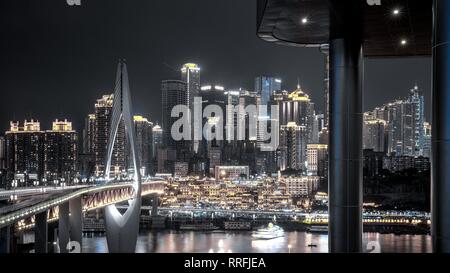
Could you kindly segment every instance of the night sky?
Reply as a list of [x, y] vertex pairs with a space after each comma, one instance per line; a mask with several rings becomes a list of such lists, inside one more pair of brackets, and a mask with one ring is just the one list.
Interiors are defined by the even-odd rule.
[[[258, 75], [271, 75], [283, 78], [285, 90], [293, 90], [299, 77], [303, 88], [311, 95], [319, 110], [323, 110], [323, 89], [324, 59], [317, 49], [293, 48], [273, 45], [262, 41], [256, 37], [256, 1], [252, 0], [82, 0], [82, 7], [69, 7], [64, 0], [10, 0], [0, 2], [0, 71], [0, 133], [9, 128], [9, 120], [40, 119], [42, 129], [49, 129], [54, 118], [67, 118], [73, 121], [76, 129], [81, 129], [86, 115], [94, 111], [94, 101], [103, 94], [112, 93], [118, 58], [125, 58], [128, 64], [135, 114], [141, 114], [153, 121], [160, 120], [161, 99], [160, 82], [165, 79], [178, 79], [181, 65], [187, 62], [196, 62], [202, 67], [202, 83], [219, 83], [228, 88], [240, 88], [253, 89], [254, 77]], [[427, 105], [427, 120], [430, 112], [431, 64], [430, 58], [370, 60], [366, 62], [365, 105], [367, 109], [406, 95], [409, 89], [416, 83], [425, 91]]]

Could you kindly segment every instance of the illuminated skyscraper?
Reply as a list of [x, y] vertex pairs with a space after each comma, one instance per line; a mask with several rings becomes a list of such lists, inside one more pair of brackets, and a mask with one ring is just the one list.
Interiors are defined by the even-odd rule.
[[160, 125], [156, 124], [152, 129], [152, 139], [153, 137], [152, 144], [152, 158], [156, 158], [157, 152], [158, 149], [163, 147], [163, 131]]
[[306, 128], [307, 136], [307, 143], [309, 144], [318, 143], [318, 136], [314, 136], [315, 132], [318, 132], [318, 129], [314, 127], [319, 125], [315, 122], [315, 105], [311, 101], [309, 95], [305, 93], [299, 85], [298, 85], [296, 90], [290, 93], [284, 91], [274, 97], [278, 101], [280, 114], [280, 125], [287, 125], [290, 123], [294, 123], [298, 125]]
[[307, 167], [308, 175], [313, 176], [328, 177], [328, 145], [318, 144], [307, 144]]
[[189, 150], [189, 146], [190, 142], [185, 140], [175, 141], [171, 134], [172, 126], [179, 118], [171, 116], [172, 111], [175, 106], [188, 104], [187, 86], [186, 82], [177, 80], [167, 80], [162, 82], [161, 86], [162, 94], [162, 121], [163, 135], [164, 145], [169, 149], [176, 151], [176, 155], [178, 159], [182, 161], [186, 159], [187, 160]]
[[427, 158], [431, 158], [431, 139], [432, 141], [431, 134], [431, 130], [432, 128], [430, 123], [426, 122], [424, 124], [424, 137], [423, 152], [423, 156]]
[[418, 86], [415, 86], [410, 92], [409, 96], [403, 100], [398, 100], [384, 106], [385, 112], [380, 110], [382, 109], [377, 107], [377, 115], [387, 115], [388, 129], [388, 153], [394, 153], [399, 156], [422, 156], [425, 137], [424, 126], [424, 98]]
[[6, 132], [5, 136], [6, 142], [6, 161], [8, 176], [8, 180], [19, 179], [21, 182], [18, 187], [29, 186], [32, 180], [38, 180], [42, 177], [43, 169], [43, 143], [44, 137], [43, 133], [40, 129], [40, 122], [32, 120], [30, 121], [25, 121], [23, 127], [20, 127], [19, 122], [11, 122], [11, 126], [10, 130]]
[[[110, 126], [112, 112], [112, 107], [114, 99], [114, 95], [105, 95], [100, 99], [99, 99], [95, 105], [95, 125], [94, 148], [96, 167], [96, 174], [99, 175], [103, 174], [105, 166], [104, 166], [106, 157]], [[114, 148], [112, 162], [112, 172], [118, 173], [126, 169], [125, 144], [125, 128], [123, 122], [120, 122], [119, 128], [117, 137]]]
[[307, 157], [307, 131], [305, 126], [298, 126], [295, 122], [291, 122], [286, 125], [282, 125], [280, 129], [280, 150], [279, 169], [283, 171], [290, 169], [300, 171], [306, 171]]
[[325, 63], [324, 61], [325, 68], [324, 79], [324, 109], [325, 113], [324, 118], [324, 125], [327, 129], [329, 125], [329, 105], [330, 75], [330, 57], [329, 46], [330, 45], [326, 44], [320, 47], [320, 51], [324, 54]]
[[63, 178], [70, 183], [77, 174], [77, 158], [78, 152], [77, 148], [78, 140], [78, 135], [72, 128], [72, 123], [66, 120], [62, 121], [56, 120], [52, 126], [52, 130], [44, 131], [44, 177], [48, 180], [59, 179]]
[[[225, 127], [226, 98], [224, 94], [224, 87], [221, 85], [206, 85], [201, 87], [200, 95], [202, 98], [202, 109], [207, 109], [208, 106], [218, 106], [222, 112], [222, 114], [216, 113], [210, 115], [215, 117], [205, 118], [202, 119], [202, 124], [208, 124], [211, 128], [211, 135], [207, 135], [208, 139], [204, 138], [201, 142], [199, 149], [199, 154], [204, 157], [208, 158], [208, 154], [210, 149], [215, 148], [221, 148], [223, 145], [223, 139], [225, 136], [223, 130]], [[219, 134], [220, 130], [223, 132], [222, 139], [218, 139], [212, 136]]]
[[141, 116], [134, 116], [134, 125], [136, 134], [136, 138], [137, 156], [140, 162], [139, 166], [141, 166], [141, 174], [145, 176], [149, 174], [153, 168], [152, 167], [152, 143], [153, 139], [152, 132], [153, 124], [145, 118]]
[[255, 78], [255, 91], [261, 98], [261, 105], [268, 105], [269, 102], [272, 95], [275, 91], [281, 91], [282, 89], [282, 80], [274, 77], [258, 76], [260, 77]]
[[0, 171], [6, 168], [6, 142], [5, 137], [1, 136], [0, 137]]
[[376, 119], [371, 116], [365, 114], [364, 118], [363, 131], [363, 149], [367, 149], [372, 150], [375, 152], [385, 152], [385, 147], [386, 131], [387, 125], [386, 121], [380, 119]]
[[83, 153], [86, 154], [94, 154], [95, 148], [94, 150], [95, 144], [95, 133], [96, 115], [94, 114], [89, 114], [85, 121], [85, 127], [83, 130]]
[[[187, 84], [186, 88], [187, 104], [191, 112], [190, 120], [192, 132], [197, 131], [201, 129], [200, 123], [194, 124], [193, 119], [194, 111], [194, 107], [200, 107], [200, 105], [194, 106], [194, 98], [200, 96], [201, 80], [200, 67], [196, 64], [192, 63], [188, 63], [183, 65], [181, 69], [181, 80]], [[196, 153], [197, 153], [199, 148], [200, 142], [197, 140], [193, 140], [186, 144], [191, 145], [190, 149]]]
[[196, 64], [192, 63], [188, 63], [183, 65], [181, 69], [181, 80], [187, 84], [186, 90], [187, 96], [187, 100], [189, 104], [190, 109], [192, 109], [194, 100], [194, 97], [198, 97], [200, 92], [201, 84], [200, 79], [201, 81], [200, 72], [200, 67]]

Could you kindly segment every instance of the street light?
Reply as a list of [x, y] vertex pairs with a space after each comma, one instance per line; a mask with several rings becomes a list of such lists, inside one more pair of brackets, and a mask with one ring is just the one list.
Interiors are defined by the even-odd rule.
[[11, 186], [13, 189], [13, 195], [10, 196], [10, 200], [13, 201], [17, 201], [17, 198], [16, 189], [18, 186], [18, 180], [14, 180], [16, 179], [12, 180], [11, 185]]

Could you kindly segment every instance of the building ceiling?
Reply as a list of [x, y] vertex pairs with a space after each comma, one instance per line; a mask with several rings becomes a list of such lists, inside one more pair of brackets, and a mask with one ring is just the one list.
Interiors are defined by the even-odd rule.
[[[363, 33], [365, 56], [370, 57], [425, 56], [431, 55], [432, 32], [432, 0], [380, 0], [382, 5], [370, 5], [366, 3], [374, 0], [360, 0], [365, 2], [363, 12]], [[258, 0], [258, 10], [257, 31], [260, 38], [269, 42], [304, 47], [316, 47], [329, 42], [330, 31], [330, 7], [329, 0]]]

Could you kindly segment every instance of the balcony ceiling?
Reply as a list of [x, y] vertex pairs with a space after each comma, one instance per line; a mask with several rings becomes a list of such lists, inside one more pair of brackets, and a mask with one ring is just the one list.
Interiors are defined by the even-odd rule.
[[[381, 6], [364, 4], [363, 17], [363, 31], [365, 55], [369, 57], [423, 56], [431, 56], [432, 24], [432, 0], [381, 0]], [[329, 43], [330, 13], [328, 0], [258, 0], [258, 20], [257, 31], [260, 38], [269, 42], [302, 47], [314, 47]], [[360, 0], [366, 2], [368, 0]]]

